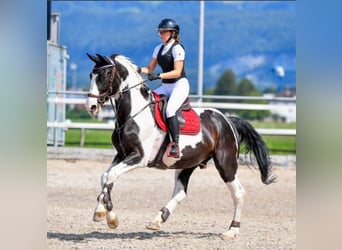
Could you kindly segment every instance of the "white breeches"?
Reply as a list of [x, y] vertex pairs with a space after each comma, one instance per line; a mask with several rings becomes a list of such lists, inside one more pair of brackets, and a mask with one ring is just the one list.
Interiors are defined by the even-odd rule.
[[174, 83], [169, 84], [163, 83], [161, 86], [154, 90], [157, 94], [161, 95], [162, 94], [168, 97], [169, 98], [167, 107], [166, 112], [167, 119], [168, 118], [174, 116], [185, 100], [188, 97], [190, 89], [189, 83], [187, 78], [182, 78], [180, 79]]

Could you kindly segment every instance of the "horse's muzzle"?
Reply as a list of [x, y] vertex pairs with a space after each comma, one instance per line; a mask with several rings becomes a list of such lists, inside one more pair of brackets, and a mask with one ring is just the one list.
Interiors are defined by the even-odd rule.
[[91, 107], [89, 109], [90, 112], [92, 113], [96, 112], [97, 108], [97, 106], [95, 105], [91, 105]]
[[101, 105], [91, 105], [86, 108], [86, 109], [90, 115], [94, 115], [98, 114], [101, 109]]

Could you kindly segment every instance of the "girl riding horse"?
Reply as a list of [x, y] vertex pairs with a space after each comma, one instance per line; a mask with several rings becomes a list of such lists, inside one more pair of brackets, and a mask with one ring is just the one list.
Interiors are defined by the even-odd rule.
[[[178, 144], [179, 140], [179, 127], [178, 120], [176, 116], [176, 112], [181, 106], [189, 94], [189, 83], [184, 69], [185, 57], [185, 52], [184, 48], [180, 43], [180, 35], [179, 37], [180, 30], [179, 26], [173, 19], [163, 19], [159, 24], [157, 30], [160, 36], [162, 43], [155, 47], [152, 57], [148, 66], [146, 67], [138, 68], [138, 72], [148, 75], [148, 79], [151, 80], [162, 79], [163, 84], [154, 91], [160, 95], [164, 95], [168, 97], [168, 104], [166, 108], [166, 112], [167, 122], [172, 140], [167, 148], [169, 156], [179, 158], [179, 148]], [[153, 72], [158, 63], [161, 67], [164, 73], [156, 74]]]
[[259, 134], [247, 121], [237, 117], [227, 117], [217, 110], [210, 108], [197, 108], [192, 110], [199, 116], [200, 130], [194, 135], [180, 134], [179, 139], [179, 158], [169, 157], [165, 151], [165, 145], [169, 140], [165, 131], [159, 127], [155, 119], [155, 111], [156, 99], [154, 94], [146, 85], [138, 71], [138, 67], [125, 57], [121, 55], [114, 54], [109, 57], [100, 55], [94, 56], [88, 54], [89, 58], [96, 63], [90, 75], [91, 79], [90, 93], [88, 94], [87, 109], [92, 115], [97, 114], [105, 102], [110, 100], [115, 112], [115, 126], [112, 136], [112, 143], [116, 150], [116, 154], [108, 169], [102, 174], [101, 183], [101, 191], [97, 199], [98, 203], [95, 210], [93, 220], [98, 222], [106, 217], [109, 228], [114, 228], [118, 227], [118, 216], [114, 213], [111, 193], [115, 181], [122, 175], [136, 168], [149, 167], [167, 169], [175, 169], [175, 183], [171, 200], [160, 210], [154, 220], [147, 225], [148, 229], [157, 230], [165, 223], [176, 207], [187, 195], [188, 182], [191, 175], [196, 168], [212, 160], [220, 176], [231, 192], [234, 204], [234, 213], [233, 218], [227, 231], [222, 234], [226, 237], [233, 238], [239, 235], [243, 198], [245, 191], [237, 176], [238, 162], [241, 143], [245, 144], [246, 151], [253, 153], [258, 165], [263, 183], [268, 184], [274, 182], [275, 178], [271, 174], [271, 163], [267, 147]]

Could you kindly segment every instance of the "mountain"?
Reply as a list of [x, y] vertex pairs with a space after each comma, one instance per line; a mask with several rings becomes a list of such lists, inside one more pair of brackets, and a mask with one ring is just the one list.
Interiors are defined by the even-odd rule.
[[[179, 23], [181, 30], [181, 41], [186, 49], [186, 71], [191, 84], [191, 93], [196, 93], [197, 88], [199, 12], [199, 2], [194, 1], [72, 1], [52, 1], [51, 12], [60, 12], [60, 44], [66, 46], [70, 55], [69, 64], [73, 63], [77, 64], [77, 87], [88, 87], [89, 81], [88, 76], [93, 64], [87, 57], [85, 53], [110, 55], [114, 53], [119, 53], [131, 58], [134, 63], [141, 66], [148, 64], [154, 48], [160, 41], [155, 29], [162, 18], [173, 18]], [[204, 89], [215, 86], [218, 79], [226, 69], [233, 69], [239, 79], [245, 77], [251, 79], [260, 91], [269, 87], [275, 87], [279, 82], [273, 70], [276, 66], [282, 66], [285, 70], [284, 83], [292, 88], [296, 87], [296, 51], [295, 2], [234, 1], [230, 2], [218, 1], [212, 2], [205, 2], [204, 47]], [[71, 72], [68, 68], [68, 82], [71, 82]]]

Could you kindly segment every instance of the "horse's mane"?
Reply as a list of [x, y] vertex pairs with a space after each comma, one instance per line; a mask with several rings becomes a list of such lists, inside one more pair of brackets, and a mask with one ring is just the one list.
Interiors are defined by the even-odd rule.
[[122, 85], [120, 83], [120, 89], [122, 90], [123, 88], [131, 86], [131, 87], [138, 84], [139, 86], [145, 82], [139, 72], [137, 71], [138, 67], [138, 66], [133, 63], [131, 59], [123, 55], [119, 54], [114, 54], [110, 56], [113, 61], [116, 62], [126, 69], [128, 72], [127, 79], [125, 76], [125, 80], [126, 84]]
[[114, 60], [116, 60], [117, 61], [128, 69], [130, 68], [131, 69], [136, 71], [137, 67], [133, 62], [132, 59], [129, 58], [123, 55], [119, 54], [112, 54], [110, 57]]

